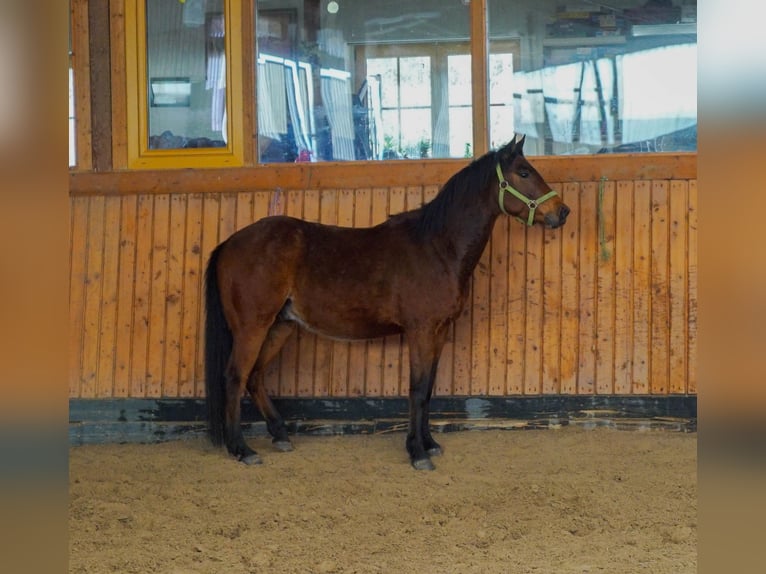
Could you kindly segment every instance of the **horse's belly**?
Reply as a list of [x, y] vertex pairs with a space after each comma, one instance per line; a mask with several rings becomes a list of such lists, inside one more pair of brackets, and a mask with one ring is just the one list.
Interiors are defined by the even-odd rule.
[[308, 331], [324, 337], [341, 340], [357, 340], [377, 338], [399, 333], [402, 327], [392, 322], [381, 321], [379, 317], [373, 316], [368, 309], [356, 309], [352, 307], [348, 307], [341, 309], [333, 309], [325, 307], [316, 309], [301, 309], [289, 301], [283, 309], [280, 315], [283, 319], [293, 321]]

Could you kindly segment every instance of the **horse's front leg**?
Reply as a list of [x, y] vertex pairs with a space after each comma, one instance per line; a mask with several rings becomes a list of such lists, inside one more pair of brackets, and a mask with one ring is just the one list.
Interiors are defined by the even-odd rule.
[[438, 365], [436, 360], [432, 366], [427, 387], [426, 399], [424, 404], [420, 430], [423, 440], [424, 449], [429, 456], [437, 456], [442, 454], [443, 450], [439, 443], [432, 437], [430, 426], [430, 403]]
[[439, 356], [444, 342], [444, 329], [436, 329], [435, 331], [417, 336], [408, 333], [408, 339], [410, 350], [409, 428], [406, 443], [412, 466], [418, 470], [433, 470], [435, 467], [430, 459], [430, 455], [442, 454], [441, 446], [432, 438], [429, 423], [429, 405], [437, 369]]
[[409, 397], [409, 425], [406, 446], [412, 466], [418, 470], [433, 470], [435, 467], [431, 461], [427, 450], [422, 430], [424, 423], [427, 424], [427, 399], [428, 377], [418, 373], [411, 373]]

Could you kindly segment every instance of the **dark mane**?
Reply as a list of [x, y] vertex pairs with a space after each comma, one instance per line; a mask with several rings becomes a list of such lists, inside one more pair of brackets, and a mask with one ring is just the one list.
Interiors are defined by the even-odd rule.
[[441, 232], [448, 220], [450, 214], [456, 209], [461, 212], [472, 203], [476, 202], [478, 192], [486, 187], [495, 175], [495, 166], [498, 159], [497, 151], [491, 151], [474, 161], [451, 177], [442, 187], [434, 199], [414, 212], [413, 224], [416, 234], [421, 237]]

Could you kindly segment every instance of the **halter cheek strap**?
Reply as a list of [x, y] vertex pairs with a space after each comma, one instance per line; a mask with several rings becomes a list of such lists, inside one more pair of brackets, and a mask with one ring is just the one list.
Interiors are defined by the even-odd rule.
[[526, 221], [516, 215], [517, 219], [528, 226], [532, 226], [534, 218], [535, 210], [544, 202], [558, 195], [557, 192], [552, 190], [538, 199], [534, 200], [527, 197], [511, 186], [509, 182], [505, 179], [499, 161], [496, 165], [496, 170], [499, 181], [499, 195], [498, 200], [501, 211], [507, 215], [511, 215], [504, 209], [504, 194], [509, 193], [524, 203], [528, 209], [528, 217]]

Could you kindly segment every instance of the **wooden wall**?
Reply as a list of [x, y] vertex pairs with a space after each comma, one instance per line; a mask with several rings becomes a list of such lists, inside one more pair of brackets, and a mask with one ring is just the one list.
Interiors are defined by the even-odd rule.
[[[601, 181], [595, 179], [554, 184], [573, 211], [566, 226], [559, 230], [529, 229], [508, 218], [499, 218], [490, 243], [474, 274], [471, 303], [456, 323], [442, 357], [436, 385], [436, 395], [537, 395], [552, 394], [659, 395], [696, 393], [696, 308], [697, 188], [695, 179], [632, 179]], [[237, 229], [268, 214], [281, 213], [344, 226], [368, 226], [429, 199], [439, 190], [435, 184], [406, 187], [271, 190], [216, 193], [167, 193], [73, 194], [71, 200], [71, 335], [69, 393], [71, 398], [132, 397], [199, 397], [204, 395], [202, 353], [202, 278], [207, 255], [217, 243]], [[408, 353], [399, 336], [359, 343], [332, 342], [298, 331], [265, 374], [270, 394], [281, 397], [386, 397], [407, 394]]]

